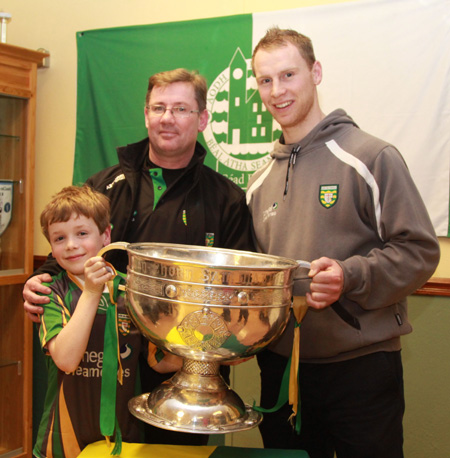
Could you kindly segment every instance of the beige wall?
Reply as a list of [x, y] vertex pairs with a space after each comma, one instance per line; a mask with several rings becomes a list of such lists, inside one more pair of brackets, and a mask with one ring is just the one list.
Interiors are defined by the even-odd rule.
[[[35, 254], [42, 255], [48, 253], [48, 246], [39, 229], [37, 217], [50, 196], [63, 187], [71, 183], [75, 140], [76, 92], [76, 32], [90, 29], [195, 19], [301, 7], [321, 3], [336, 3], [340, 0], [231, 0], [220, 2], [208, 0], [170, 0], [163, 2], [139, 0], [3, 0], [0, 9], [12, 14], [12, 20], [8, 27], [8, 43], [33, 49], [44, 48], [50, 50], [50, 69], [39, 69], [38, 81], [36, 156]], [[408, 404], [405, 421], [405, 452], [407, 457], [444, 457], [450, 448], [450, 437], [447, 433], [449, 425], [450, 398], [447, 393], [450, 376], [448, 326], [450, 322], [449, 298], [414, 297], [411, 301], [411, 321], [416, 331], [404, 339], [405, 376]], [[237, 390], [247, 401], [258, 400], [258, 371], [254, 363], [237, 367], [235, 375]], [[450, 240], [442, 239], [441, 244], [443, 251], [442, 261], [436, 273], [437, 277], [450, 277]], [[234, 438], [227, 436], [227, 442], [236, 445], [261, 445], [257, 431], [236, 434]]]

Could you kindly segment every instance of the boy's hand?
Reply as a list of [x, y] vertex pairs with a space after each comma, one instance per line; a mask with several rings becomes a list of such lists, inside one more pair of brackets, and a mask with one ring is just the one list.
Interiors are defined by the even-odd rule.
[[112, 273], [110, 268], [108, 268], [106, 262], [102, 256], [96, 256], [91, 258], [85, 263], [84, 268], [85, 284], [84, 291], [90, 292], [96, 294], [100, 294], [103, 292], [105, 283], [112, 278], [113, 278], [114, 274]]

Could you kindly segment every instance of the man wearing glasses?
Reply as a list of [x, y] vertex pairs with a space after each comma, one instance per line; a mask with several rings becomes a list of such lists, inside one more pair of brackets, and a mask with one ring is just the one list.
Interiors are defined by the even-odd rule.
[[[112, 241], [143, 242], [163, 242], [247, 250], [252, 250], [251, 219], [245, 200], [245, 194], [237, 185], [203, 164], [207, 152], [197, 140], [197, 135], [206, 128], [208, 120], [206, 105], [207, 83], [200, 74], [183, 69], [177, 69], [156, 74], [149, 79], [145, 110], [145, 124], [148, 130], [148, 137], [139, 142], [118, 148], [118, 164], [100, 171], [87, 180], [87, 184], [109, 197], [111, 204]], [[48, 294], [48, 288], [41, 285], [41, 281], [48, 281], [50, 277], [42, 275], [30, 278], [24, 288], [25, 310], [33, 321], [39, 322], [38, 314], [42, 313], [42, 307], [37, 307], [32, 304], [45, 304], [48, 298], [36, 295], [36, 291]], [[190, 444], [201, 445], [207, 443], [207, 436], [168, 431], [148, 426], [146, 441], [155, 443]], [[150, 391], [173, 374], [159, 374], [143, 364], [143, 392]], [[108, 254], [108, 259], [119, 271], [126, 272], [127, 260], [125, 252], [115, 250]], [[48, 262], [36, 273], [56, 274], [58, 266]]]

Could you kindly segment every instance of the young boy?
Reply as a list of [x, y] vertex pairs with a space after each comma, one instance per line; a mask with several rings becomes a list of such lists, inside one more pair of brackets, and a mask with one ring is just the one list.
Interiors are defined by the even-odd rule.
[[[47, 204], [40, 218], [42, 230], [51, 245], [53, 255], [64, 270], [53, 277], [51, 282], [45, 285], [51, 288], [50, 303], [45, 306], [41, 321], [39, 332], [42, 347], [47, 355], [48, 385], [43, 414], [33, 454], [39, 458], [75, 458], [86, 445], [114, 435], [116, 446], [111, 454], [120, 454], [121, 441], [140, 442], [139, 421], [129, 413], [127, 403], [136, 393], [138, 358], [144, 340], [129, 318], [124, 302], [124, 292], [125, 276], [115, 271], [98, 253], [100, 249], [110, 243], [109, 201], [106, 197], [87, 186], [80, 187], [70, 186], [63, 189]], [[153, 368], [163, 373], [180, 366], [180, 358], [169, 355]]]

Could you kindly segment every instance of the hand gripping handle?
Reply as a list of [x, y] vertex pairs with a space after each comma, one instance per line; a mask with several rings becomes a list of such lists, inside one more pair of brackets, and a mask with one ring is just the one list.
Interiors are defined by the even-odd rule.
[[[102, 256], [109, 251], [117, 249], [126, 251], [130, 243], [126, 242], [114, 242], [104, 247], [98, 252], [97, 256]], [[125, 291], [126, 289], [124, 285], [119, 285], [119, 289]], [[113, 269], [109, 266], [105, 267], [112, 273], [114, 274], [114, 273]]]
[[114, 242], [104, 247], [99, 251], [97, 255], [99, 256], [103, 256], [106, 252], [116, 249], [123, 250], [127, 250], [129, 245], [131, 245], [127, 242], [123, 242], [119, 241], [120, 242]]

